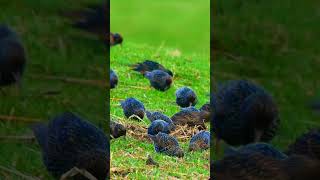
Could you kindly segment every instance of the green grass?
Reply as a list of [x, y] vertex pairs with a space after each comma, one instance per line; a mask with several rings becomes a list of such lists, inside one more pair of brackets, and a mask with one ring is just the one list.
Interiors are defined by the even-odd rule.
[[157, 47], [161, 45], [168, 47], [177, 49], [185, 53], [202, 53], [207, 54], [209, 50], [210, 36], [210, 0], [188, 0], [190, 1], [177, 0], [173, 1], [169, 0], [158, 1], [140, 0], [135, 1], [125, 0], [110, 0], [111, 8], [111, 32], [120, 32], [124, 37], [124, 44], [127, 42], [132, 42], [140, 44], [145, 44]]
[[[111, 117], [119, 121], [126, 126], [136, 126], [147, 128], [150, 123], [146, 116], [142, 122], [125, 119], [119, 102], [129, 97], [133, 97], [138, 99], [144, 103], [146, 109], [153, 111], [161, 111], [170, 117], [180, 110], [175, 103], [175, 91], [182, 86], [189, 86], [194, 89], [199, 98], [197, 108], [209, 101], [209, 95], [210, 90], [209, 86], [210, 78], [209, 54], [210, 32], [210, 1], [169, 1], [171, 0], [149, 2], [145, 0], [131, 1], [125, 0], [119, 1], [111, 0], [111, 32], [118, 32], [122, 34], [124, 38], [124, 44], [123, 48], [115, 47], [111, 49], [111, 68], [116, 71], [119, 77], [119, 86], [111, 91]], [[111, 140], [111, 179], [117, 179], [125, 177], [131, 179], [147, 179], [147, 177], [158, 179], [197, 177], [199, 179], [207, 179], [209, 176], [209, 151], [190, 153], [186, 152], [189, 139], [184, 141], [179, 139], [179, 143], [183, 148], [185, 152], [185, 157], [181, 159], [156, 153], [153, 146], [152, 142], [130, 134], [126, 138], [122, 138]], [[170, 70], [175, 74], [173, 86], [167, 92], [160, 92], [150, 87], [148, 80], [136, 72], [130, 70], [130, 65], [134, 63], [141, 62], [146, 59], [151, 59], [160, 63]], [[148, 153], [161, 165], [158, 167], [146, 166], [146, 160]], [[146, 129], [142, 131], [142, 136], [146, 136]]]
[[319, 95], [319, 72], [320, 64], [319, 57], [320, 47], [316, 39], [319, 39], [320, 33], [320, 26], [317, 22], [318, 14], [319, 1], [311, 0], [305, 1], [291, 0], [275, 1], [277, 0], [265, 1], [228, 1], [220, 1], [215, 3], [215, 13], [212, 24], [214, 28], [214, 38], [218, 43], [215, 47], [221, 51], [223, 49], [229, 53], [242, 58], [242, 60], [233, 60], [221, 54], [216, 57], [214, 64], [214, 83], [224, 82], [224, 80], [245, 78], [254, 81], [262, 86], [272, 94], [279, 106], [281, 121], [281, 125], [277, 135], [271, 143], [281, 149], [285, 149], [289, 143], [293, 142], [295, 138], [305, 132], [308, 128], [319, 127], [319, 117], [314, 114], [305, 105], [314, 97]]
[[[180, 110], [175, 103], [175, 91], [182, 86], [191, 86], [198, 95], [199, 101], [196, 107], [199, 108], [205, 103], [209, 101], [208, 95], [210, 91], [209, 84], [210, 69], [209, 68], [209, 55], [189, 55], [173, 56], [171, 52], [167, 48], [163, 47], [156, 48], [145, 45], [139, 45], [127, 42], [123, 48], [117, 47], [111, 49], [111, 68], [115, 70], [119, 77], [119, 84], [115, 89], [111, 90], [111, 117], [128, 126], [128, 124], [147, 128], [150, 123], [147, 117], [141, 122], [125, 119], [119, 102], [129, 97], [133, 97], [138, 99], [144, 103], [146, 109], [153, 111], [157, 110], [161, 111], [170, 117]], [[158, 178], [171, 178], [175, 177], [179, 178], [196, 177], [200, 179], [205, 179], [209, 177], [209, 151], [190, 153], [186, 152], [190, 138], [186, 141], [179, 141], [185, 152], [185, 157], [181, 159], [156, 153], [152, 143], [146, 140], [140, 140], [136, 137], [129, 135], [125, 138], [111, 140], [111, 163], [112, 171], [111, 178], [116, 179], [126, 176], [131, 179], [146, 179], [147, 177]], [[134, 71], [130, 70], [130, 64], [140, 62], [145, 59], [154, 59], [175, 73], [173, 86], [168, 91], [162, 92], [156, 90], [150, 87], [148, 80], [141, 75]], [[146, 166], [145, 163], [148, 153], [161, 165], [158, 167]], [[146, 131], [142, 133], [146, 135]]]
[[[75, 9], [93, 1], [91, 0], [81, 0], [76, 3], [72, 0], [64, 0], [52, 1], [48, 0], [40, 1], [14, 1], [1, 2], [1, 6], [0, 19], [2, 23], [9, 24], [20, 34], [28, 55], [28, 62], [23, 82], [23, 88], [19, 96], [15, 96], [11, 88], [5, 88], [6, 95], [0, 95], [0, 114], [42, 119], [44, 123], [56, 115], [65, 111], [72, 111], [91, 121], [99, 126], [106, 126], [105, 107], [105, 88], [79, 84], [65, 83], [60, 81], [40, 79], [35, 79], [30, 75], [48, 75], [72, 77], [83, 79], [87, 79], [104, 80], [106, 75], [105, 62], [105, 46], [94, 38], [88, 38], [82, 33], [70, 27], [69, 21], [64, 18], [60, 17], [60, 10]], [[51, 179], [42, 162], [39, 145], [35, 142], [29, 143], [23, 141], [1, 140], [0, 141], [0, 165], [20, 172], [27, 175], [39, 177], [43, 179]], [[32, 134], [28, 123], [0, 121], [0, 136], [18, 136]], [[0, 179], [18, 179], [20, 178], [0, 169]], [[40, 94], [52, 90], [60, 91], [59, 95], [45, 96]]]

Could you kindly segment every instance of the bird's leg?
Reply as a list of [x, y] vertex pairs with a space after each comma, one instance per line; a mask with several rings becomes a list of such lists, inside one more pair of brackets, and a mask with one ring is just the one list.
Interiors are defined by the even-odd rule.
[[255, 129], [254, 136], [254, 141], [255, 143], [260, 142], [261, 138], [263, 134], [263, 131], [261, 130]]

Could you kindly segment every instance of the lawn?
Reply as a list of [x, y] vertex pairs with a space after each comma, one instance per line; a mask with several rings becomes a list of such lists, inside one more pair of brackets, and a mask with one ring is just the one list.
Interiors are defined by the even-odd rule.
[[[110, 66], [119, 75], [119, 85], [110, 92], [111, 104], [110, 117], [125, 125], [128, 129], [127, 136], [111, 140], [111, 179], [127, 178], [132, 179], [160, 179], [184, 179], [194, 177], [198, 179], [209, 179], [209, 151], [188, 153], [187, 150], [190, 138], [178, 138], [179, 143], [185, 151], [185, 157], [181, 159], [156, 153], [152, 144], [146, 136], [146, 129], [150, 123], [146, 117], [141, 122], [125, 118], [120, 105], [120, 101], [130, 97], [136, 98], [144, 103], [146, 109], [153, 111], [161, 111], [170, 117], [175, 113], [179, 111], [179, 107], [175, 104], [175, 91], [182, 86], [189, 86], [197, 93], [199, 101], [196, 107], [200, 108], [203, 104], [209, 102], [210, 83], [209, 28], [209, 1], [198, 2], [196, 7], [191, 2], [173, 1], [150, 2], [142, 0], [134, 3], [127, 1], [111, 1], [111, 31], [123, 33], [124, 39], [123, 47], [111, 47], [111, 58]], [[141, 62], [146, 59], [153, 59], [174, 72], [174, 81], [172, 86], [168, 91], [160, 92], [150, 87], [148, 80], [136, 72], [130, 70], [130, 64]], [[151, 155], [153, 159], [159, 163], [159, 167], [146, 165], [147, 155]]]
[[319, 56], [320, 48], [319, 43], [314, 40], [319, 39], [320, 33], [320, 27], [318, 21], [318, 12], [319, 2], [314, 0], [302, 1], [295, 0], [271, 1], [235, 1], [227, 0], [214, 3], [215, 12], [212, 24], [214, 28], [214, 45], [217, 55], [213, 63], [214, 69], [214, 77], [213, 81], [214, 85], [232, 79], [248, 79], [257, 83], [262, 86], [273, 95], [279, 106], [281, 122], [280, 128], [276, 136], [271, 143], [279, 149], [284, 150], [288, 144], [294, 141], [296, 137], [311, 128], [320, 126], [319, 117], [305, 106], [310, 100], [319, 95], [319, 76], [320, 60]]
[[111, 8], [110, 12], [111, 32], [121, 32], [125, 39], [124, 43], [129, 42], [133, 42], [139, 44], [144, 44], [156, 47], [163, 46], [167, 48], [172, 48], [177, 49], [185, 53], [199, 53], [208, 54], [210, 39], [210, 0], [188, 0], [190, 1], [177, 0], [173, 1], [169, 0], [158, 1], [140, 0], [136, 1], [124, 0], [117, 1], [113, 0], [110, 1]]
[[[35, 119], [45, 122], [56, 115], [66, 111], [72, 111], [87, 119], [100, 127], [106, 127], [105, 106], [105, 97], [106, 91], [104, 87], [95, 86], [84, 84], [72, 83], [68, 83], [58, 80], [54, 80], [46, 79], [45, 76], [50, 76], [70, 78], [89, 79], [104, 81], [106, 74], [105, 62], [106, 50], [105, 46], [93, 37], [92, 38], [70, 27], [68, 20], [60, 16], [62, 10], [76, 9], [84, 6], [89, 3], [102, 2], [98, 0], [81, 0], [76, 3], [72, 0], [61, 0], [53, 1], [49, 0], [37, 1], [33, 0], [23, 1], [12, 1], [0, 2], [1, 8], [0, 16], [1, 22], [9, 25], [19, 33], [25, 46], [28, 58], [28, 62], [23, 79], [23, 89], [17, 97], [13, 92], [14, 88], [4, 88], [5, 94], [0, 94], [0, 115], [13, 116]], [[20, 179], [21, 175], [15, 176], [12, 172], [21, 173], [25, 175], [36, 177], [43, 179], [51, 179], [42, 162], [39, 145], [35, 141], [13, 140], [6, 136], [23, 136], [28, 137], [32, 133], [28, 126], [31, 124], [21, 121], [9, 121], [1, 118], [0, 123], [0, 167], [0, 179]], [[9, 168], [11, 172], [4, 169]]]

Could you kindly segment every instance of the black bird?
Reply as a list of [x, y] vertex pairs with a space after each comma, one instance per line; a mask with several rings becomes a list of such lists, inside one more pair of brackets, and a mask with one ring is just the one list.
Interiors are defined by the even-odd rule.
[[111, 69], [110, 70], [110, 89], [112, 89], [116, 87], [118, 83], [118, 77], [116, 73]]
[[111, 139], [113, 138], [117, 138], [122, 136], [126, 136], [126, 128], [121, 124], [111, 120], [110, 123], [110, 131]]
[[213, 105], [214, 112], [213, 113], [213, 123], [214, 131], [217, 135], [216, 142], [216, 148], [218, 148], [218, 143], [220, 139], [233, 146], [243, 145], [255, 142], [269, 142], [274, 137], [280, 121], [278, 112], [278, 108], [272, 97], [263, 89], [257, 85], [245, 80], [234, 80], [228, 82], [218, 90]]
[[270, 144], [264, 143], [251, 143], [253, 144], [248, 144], [237, 149], [231, 147], [226, 150], [225, 155], [226, 156], [230, 155], [245, 154], [261, 153], [262, 154], [265, 156], [270, 157], [281, 160], [286, 159], [288, 156], [275, 148]]
[[146, 115], [148, 119], [152, 122], [156, 120], [163, 120], [167, 122], [168, 124], [169, 122], [170, 129], [171, 131], [175, 129], [175, 125], [174, 125], [172, 120], [167, 116], [160, 112], [156, 111], [154, 112], [146, 111]]
[[167, 155], [172, 156], [182, 157], [184, 156], [184, 152], [183, 151], [180, 147], [178, 141], [174, 137], [169, 135], [165, 133], [160, 132], [156, 135], [149, 135], [149, 137], [153, 140], [155, 149], [155, 151], [159, 153], [163, 153]]
[[192, 137], [189, 144], [189, 151], [193, 151], [209, 149], [210, 147], [210, 132], [208, 131], [200, 131], [200, 132], [192, 136]]
[[118, 44], [122, 44], [123, 40], [123, 38], [120, 34], [116, 33], [109, 33], [109, 28], [107, 24], [106, 24], [109, 18], [108, 13], [109, 15], [109, 8], [108, 3], [104, 3], [106, 4], [100, 4], [90, 5], [85, 8], [86, 9], [69, 12], [64, 12], [63, 14], [68, 17], [73, 19], [73, 21], [75, 21], [72, 25], [73, 27], [96, 35], [101, 39], [102, 39], [106, 46], [113, 46]]
[[191, 88], [187, 87], [182, 87], [177, 90], [175, 94], [176, 96], [176, 102], [180, 107], [184, 107], [195, 106], [197, 103], [197, 96], [193, 90]]
[[20, 38], [16, 32], [8, 26], [4, 24], [0, 25], [0, 49], [1, 47], [0, 56], [0, 87], [11, 85], [15, 83], [20, 87], [21, 87], [21, 82], [22, 76], [24, 72], [27, 60], [25, 50]]
[[118, 45], [122, 45], [123, 41], [123, 37], [118, 33], [110, 33], [109, 39], [110, 45], [110, 46], [114, 46], [120, 44]]
[[[33, 131], [42, 151], [43, 162], [47, 169], [55, 178], [59, 178], [66, 172], [75, 167], [86, 170], [98, 179], [101, 180], [105, 180], [108, 175], [109, 177], [109, 143], [108, 139], [101, 129], [98, 128], [89, 122], [70, 112], [66, 112], [53, 118], [48, 125], [41, 124], [37, 124], [32, 127]], [[74, 177], [77, 179], [81, 179], [81, 177]]]
[[166, 72], [171, 76], [173, 77], [173, 75], [172, 71], [169, 70], [165, 68], [165, 67], [158, 63], [151, 60], [145, 60], [144, 62], [135, 64], [132, 65], [132, 70], [139, 72], [143, 75], [145, 75], [146, 72], [150, 72], [154, 70], [161, 70]]
[[212, 109], [209, 103], [204, 104], [200, 109], [199, 109], [202, 114], [203, 114], [203, 118], [205, 122], [209, 122], [210, 120], [211, 115], [212, 117]]
[[150, 80], [150, 85], [156, 89], [157, 90], [161, 91], [165, 91], [169, 89], [173, 81], [171, 76], [167, 73], [161, 70], [154, 70], [150, 72], [146, 72], [145, 77]]
[[[121, 106], [123, 110], [124, 114], [127, 118], [132, 117], [130, 116], [134, 115], [138, 116], [141, 119], [145, 118], [144, 117], [145, 112], [145, 108], [143, 104], [143, 103], [138, 100], [134, 98], [128, 98], [124, 101], [121, 101]], [[136, 119], [138, 118], [134, 117], [132, 118]]]
[[308, 156], [312, 158], [320, 160], [320, 129], [311, 129], [306, 133], [297, 138], [295, 142], [294, 143], [289, 145], [288, 149], [285, 153], [290, 156], [291, 155], [295, 154]]
[[163, 120], [156, 120], [152, 122], [148, 128], [147, 134], [148, 133], [150, 135], [155, 135], [159, 133], [160, 132], [168, 134], [170, 133], [170, 124]]
[[212, 179], [217, 180], [272, 180], [295, 180], [316, 179], [320, 179], [320, 161], [309, 158], [305, 156], [300, 156], [294, 155], [283, 160], [276, 159], [269, 156], [266, 156], [260, 153], [251, 153], [249, 154], [237, 154], [225, 157], [220, 160], [215, 162], [211, 162], [211, 166], [210, 173], [212, 175]]
[[204, 115], [203, 113], [192, 106], [191, 107], [185, 108], [181, 108], [181, 110], [173, 115], [171, 118], [174, 124], [177, 125], [187, 125], [192, 127], [197, 126], [198, 126], [198, 129], [201, 130], [206, 129], [206, 127], [204, 121]]

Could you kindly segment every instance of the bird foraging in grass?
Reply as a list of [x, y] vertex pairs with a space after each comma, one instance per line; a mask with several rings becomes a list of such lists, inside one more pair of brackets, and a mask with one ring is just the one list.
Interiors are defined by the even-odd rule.
[[[106, 179], [109, 174], [109, 143], [108, 139], [101, 129], [98, 128], [89, 122], [70, 112], [66, 112], [53, 118], [48, 125], [39, 123], [32, 126], [32, 129], [41, 149], [44, 164], [49, 172], [56, 178], [60, 178], [65, 173], [75, 167], [80, 169], [84, 169], [97, 178], [97, 179], [102, 180]], [[76, 176], [75, 179], [83, 179], [80, 177]]]
[[8, 26], [3, 24], [1, 25], [0, 26], [0, 58], [0, 87], [8, 86], [9, 85], [16, 84], [19, 89], [21, 86], [21, 81], [25, 68], [27, 59], [24, 47], [17, 33], [12, 29]]
[[117, 138], [122, 136], [126, 136], [126, 128], [121, 124], [111, 120], [110, 123], [110, 131], [111, 139], [113, 138]]
[[[143, 103], [138, 100], [134, 98], [128, 98], [123, 101], [120, 102], [122, 108], [125, 116], [130, 119], [131, 115], [133, 119], [139, 119], [135, 116], [137, 116], [141, 119], [145, 118], [144, 117], [145, 112], [145, 108], [143, 104]], [[132, 115], [136, 115], [134, 116]]]
[[148, 119], [152, 122], [156, 120], [163, 120], [168, 123], [169, 123], [170, 129], [171, 131], [175, 129], [175, 125], [174, 125], [172, 120], [167, 116], [162, 113], [157, 111], [153, 112], [149, 111], [146, 111], [146, 115]]
[[109, 39], [110, 38], [109, 40], [110, 44], [110, 46], [114, 46], [120, 44], [118, 45], [122, 45], [123, 39], [123, 37], [118, 33], [110, 33]]
[[182, 109], [171, 117], [172, 120], [175, 125], [187, 125], [192, 127], [197, 126], [199, 130], [203, 130], [207, 128], [206, 127], [204, 123], [204, 118], [203, 113], [192, 106], [191, 107], [185, 108], [180, 108]]
[[205, 122], [209, 122], [210, 120], [211, 114], [212, 116], [212, 112], [211, 108], [212, 109], [209, 103], [204, 104], [199, 110], [202, 114], [203, 116], [203, 118]]
[[161, 70], [167, 73], [171, 76], [173, 77], [173, 75], [172, 71], [169, 70], [165, 68], [165, 67], [158, 63], [154, 61], [148, 60], [143, 61], [145, 62], [134, 64], [130, 67], [132, 67], [132, 70], [139, 72], [143, 75], [145, 75], [146, 72], [150, 72], [154, 70]]
[[216, 147], [220, 139], [233, 146], [243, 145], [255, 142], [269, 142], [274, 137], [280, 121], [277, 105], [269, 93], [259, 86], [246, 80], [234, 80], [228, 82], [220, 88], [215, 96], [213, 106], [214, 111], [212, 121], [213, 119], [213, 128], [217, 136], [216, 141]]
[[184, 152], [183, 151], [180, 147], [178, 141], [174, 137], [169, 135], [165, 133], [160, 132], [156, 135], [149, 135], [149, 136], [153, 141], [155, 149], [155, 151], [159, 153], [163, 153], [170, 156], [182, 157], [184, 156]]
[[175, 94], [176, 96], [176, 102], [180, 107], [184, 107], [195, 106], [197, 103], [197, 96], [193, 90], [191, 88], [187, 87], [182, 87], [177, 90]]
[[118, 83], [118, 77], [116, 73], [111, 69], [110, 70], [110, 89], [112, 89], [116, 87]]
[[161, 91], [165, 91], [169, 89], [173, 81], [172, 76], [171, 76], [167, 73], [161, 70], [153, 70], [153, 71], [145, 73], [145, 77], [150, 81], [150, 85], [156, 89], [157, 90]]
[[289, 145], [288, 149], [285, 153], [290, 156], [291, 155], [295, 154], [308, 156], [312, 158], [314, 158], [320, 160], [320, 129], [311, 129], [306, 133], [297, 138], [294, 143]]
[[193, 151], [209, 149], [210, 147], [210, 132], [208, 131], [200, 131], [200, 132], [192, 136], [192, 137], [189, 144], [189, 151]]
[[156, 121], [152, 121], [152, 122], [148, 128], [147, 134], [148, 133], [150, 135], [155, 135], [159, 133], [160, 132], [168, 134], [170, 133], [170, 124], [163, 120], [154, 120]]

